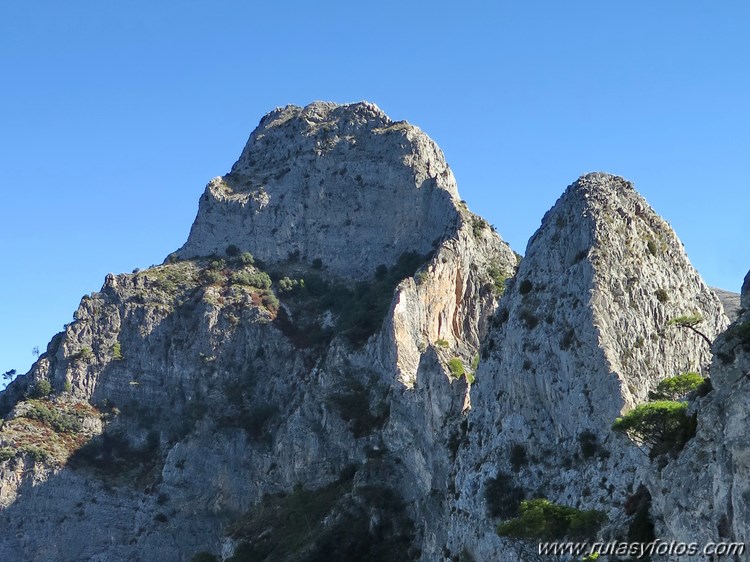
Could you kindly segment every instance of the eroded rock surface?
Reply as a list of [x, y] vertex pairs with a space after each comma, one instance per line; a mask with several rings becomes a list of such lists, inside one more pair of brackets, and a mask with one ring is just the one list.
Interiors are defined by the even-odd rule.
[[[32, 369], [0, 394], [0, 529], [0, 560], [183, 561], [204, 550], [222, 560], [342, 560], [501, 561], [533, 560], [533, 547], [498, 537], [496, 523], [513, 515], [509, 502], [489, 513], [489, 481], [505, 485], [502, 501], [543, 496], [562, 505], [604, 511], [603, 540], [626, 537], [634, 515], [625, 508], [642, 485], [654, 496], [650, 514], [662, 537], [745, 538], [748, 518], [746, 445], [747, 313], [720, 337], [728, 322], [716, 297], [691, 266], [676, 235], [623, 178], [590, 173], [571, 185], [544, 218], [521, 261], [486, 222], [460, 202], [454, 179], [437, 146], [415, 126], [391, 120], [371, 103], [339, 105], [318, 102], [304, 108], [288, 106], [265, 116], [230, 173], [209, 183], [187, 243], [163, 264], [138, 273], [108, 276], [101, 291], [84, 297], [72, 323], [54, 338]], [[690, 402], [698, 417], [698, 433], [675, 458], [652, 460], [625, 437], [610, 431], [615, 418], [644, 402], [660, 380], [691, 369], [712, 377], [715, 389]], [[681, 316], [699, 318], [700, 334], [669, 322]], [[747, 310], [750, 290], [746, 279], [741, 303]], [[686, 506], [689, 491], [701, 504]], [[715, 341], [714, 359], [704, 337]]]

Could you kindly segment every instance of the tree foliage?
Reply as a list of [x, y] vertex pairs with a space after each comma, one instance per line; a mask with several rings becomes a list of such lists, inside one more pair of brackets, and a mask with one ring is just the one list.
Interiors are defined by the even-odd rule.
[[667, 378], [661, 381], [657, 386], [655, 390], [649, 393], [649, 399], [658, 401], [663, 400], [675, 401], [683, 398], [693, 391], [699, 388], [704, 382], [704, 378], [697, 373], [693, 372], [687, 372], [676, 376]]
[[700, 336], [710, 347], [713, 343], [704, 332], [696, 328], [704, 319], [700, 313], [695, 313], [693, 314], [679, 316], [670, 320], [667, 324], [667, 326], [675, 326], [681, 328], [687, 329]]
[[522, 501], [519, 510], [519, 517], [503, 522], [498, 526], [497, 531], [500, 536], [523, 540], [558, 540], [566, 537], [583, 540], [593, 538], [606, 520], [606, 516], [603, 512], [596, 510], [582, 510], [554, 503], [544, 498]]
[[687, 413], [688, 403], [664, 400], [639, 405], [622, 417], [617, 418], [612, 427], [614, 431], [623, 432], [636, 442], [648, 444], [651, 448], [650, 457], [654, 457], [668, 453], [676, 454], [695, 433], [696, 425], [696, 417]]

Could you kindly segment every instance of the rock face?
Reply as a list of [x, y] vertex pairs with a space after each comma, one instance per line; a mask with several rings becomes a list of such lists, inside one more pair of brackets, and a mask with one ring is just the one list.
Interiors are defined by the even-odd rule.
[[727, 325], [719, 301], [693, 269], [673, 231], [624, 179], [606, 174], [587, 174], [571, 185], [544, 218], [541, 227], [532, 237], [516, 277], [509, 282], [487, 339], [472, 396], [469, 439], [458, 455], [457, 487], [461, 494], [454, 510], [467, 516], [466, 526], [456, 526], [451, 541], [459, 551], [463, 532], [475, 537], [474, 557], [483, 560], [515, 560], [526, 555], [503, 543], [493, 532], [497, 521], [482, 519], [488, 481], [502, 474], [528, 497], [542, 496], [562, 504], [589, 509], [605, 509], [612, 524], [612, 538], [625, 518], [622, 509], [629, 494], [644, 481], [649, 462], [633, 445], [612, 434], [610, 426], [620, 414], [645, 401], [659, 380], [690, 370], [706, 373], [711, 356], [709, 348], [697, 335], [667, 325], [670, 318], [699, 312], [704, 319], [706, 333], [713, 337]]
[[[371, 104], [313, 104], [305, 109], [288, 107], [266, 116], [231, 174], [210, 184], [187, 244], [164, 264], [135, 274], [109, 275], [101, 292], [83, 298], [73, 323], [55, 337], [29, 374], [18, 379], [0, 396], [0, 407], [10, 420], [0, 430], [0, 490], [5, 528], [13, 522], [16, 533], [0, 537], [1, 560], [186, 560], [199, 551], [231, 554], [235, 547], [271, 549], [271, 559], [280, 559], [291, 538], [265, 532], [261, 546], [253, 542], [254, 507], [262, 501], [292, 504], [308, 494], [323, 511], [305, 514], [304, 537], [314, 528], [321, 531], [287, 559], [316, 555], [329, 561], [327, 537], [347, 525], [348, 551], [354, 559], [372, 544], [392, 545], [386, 554], [432, 559], [438, 547], [422, 523], [426, 513], [437, 513], [451, 464], [448, 428], [469, 404], [467, 378], [449, 374], [448, 361], [460, 361], [468, 371], [506, 278], [514, 274], [518, 258], [482, 219], [471, 214], [458, 199], [452, 176], [434, 142], [407, 123], [393, 123]], [[52, 399], [75, 411], [87, 408], [98, 425], [89, 433], [63, 428], [53, 416], [24, 417], [25, 395], [38, 393], [45, 380], [52, 386]], [[275, 283], [245, 254], [248, 249], [265, 261]], [[54, 412], [58, 409], [48, 396], [29, 403]], [[50, 437], [57, 454], [33, 436], [39, 431]]]
[[234, 245], [269, 263], [284, 261], [293, 253], [307, 263], [321, 258], [329, 271], [337, 275], [354, 278], [371, 276], [380, 263], [391, 264], [405, 251], [428, 253], [459, 221], [457, 189], [454, 178], [438, 146], [418, 129], [404, 122], [393, 122], [375, 105], [368, 103], [339, 106], [329, 103], [314, 103], [304, 108], [288, 106], [269, 113], [252, 134], [238, 161], [226, 176], [212, 180], [201, 198], [199, 211], [187, 242], [177, 253], [182, 259], [223, 253], [228, 246]]
[[[715, 342], [713, 348], [715, 356], [711, 368], [711, 378], [714, 391], [696, 404], [698, 419], [697, 435], [667, 470], [658, 472], [651, 477], [655, 504], [662, 517], [663, 533], [680, 541], [702, 543], [724, 541], [750, 543], [748, 524], [750, 520], [750, 439], [747, 432], [747, 406], [750, 394], [750, 314], [746, 309]], [[750, 291], [746, 278], [742, 295], [743, 305], [747, 304]], [[679, 558], [686, 560], [705, 560], [702, 556]], [[747, 560], [750, 553], [746, 552], [737, 560]]]
[[[393, 122], [372, 104], [313, 104], [304, 108], [288, 106], [264, 117], [229, 175], [209, 183], [188, 242], [162, 265], [138, 273], [108, 276], [101, 291], [83, 298], [73, 322], [54, 338], [32, 369], [0, 394], [0, 529], [0, 560], [183, 561], [204, 550], [222, 560], [338, 561], [342, 560], [534, 561], [534, 546], [499, 538], [494, 529], [520, 499], [542, 496], [566, 506], [602, 510], [608, 519], [598, 535], [605, 540], [627, 537], [634, 516], [627, 508], [642, 484], [654, 499], [649, 513], [661, 537], [746, 538], [749, 449], [744, 434], [748, 312], [719, 337], [728, 322], [718, 300], [691, 266], [677, 237], [625, 180], [606, 174], [588, 174], [570, 186], [546, 215], [521, 261], [487, 224], [460, 202], [452, 175], [436, 145], [413, 125]], [[709, 374], [716, 390], [690, 402], [698, 417], [697, 435], [666, 465], [653, 462], [628, 439], [609, 430], [616, 417], [642, 403], [660, 380], [688, 370]], [[696, 332], [669, 323], [678, 316], [697, 317], [717, 356]], [[692, 487], [703, 504], [686, 509], [685, 498]], [[746, 281], [742, 299], [747, 309], [750, 290]]]
[[721, 302], [726, 315], [731, 319], [736, 319], [740, 311], [741, 306], [740, 302], [741, 298], [740, 294], [716, 288], [712, 288], [712, 289]]

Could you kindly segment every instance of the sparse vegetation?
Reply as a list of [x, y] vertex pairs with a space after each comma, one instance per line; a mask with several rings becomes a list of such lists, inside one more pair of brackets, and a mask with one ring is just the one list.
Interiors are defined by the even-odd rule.
[[51, 384], [48, 380], [44, 379], [39, 379], [32, 388], [29, 394], [30, 397], [38, 399], [48, 397], [52, 392], [52, 388]]
[[49, 402], [37, 400], [31, 400], [27, 403], [31, 406], [22, 416], [31, 419], [35, 419], [51, 427], [57, 432], [79, 433], [83, 428], [76, 415], [63, 413]]
[[[395, 265], [389, 268], [381, 264], [376, 270], [374, 280], [367, 282], [359, 282], [352, 286], [343, 282], [333, 282], [325, 281], [312, 271], [305, 275], [305, 287], [284, 296], [284, 303], [293, 311], [294, 323], [290, 321], [283, 309], [279, 310], [278, 324], [284, 333], [303, 348], [325, 345], [337, 334], [344, 335], [354, 346], [361, 346], [380, 327], [393, 297], [393, 292], [399, 281], [415, 274], [416, 270], [430, 257], [411, 252], [401, 254]], [[332, 320], [326, 327], [320, 320], [327, 312]]]
[[660, 288], [655, 291], [655, 294], [659, 302], [664, 303], [668, 302], [669, 298], [669, 296], [666, 290], [662, 288]]
[[471, 220], [472, 226], [472, 231], [474, 236], [478, 238], [481, 236], [484, 230], [488, 228], [488, 223], [482, 218], [477, 216], [473, 216]]
[[590, 431], [583, 431], [578, 435], [578, 439], [581, 451], [581, 454], [584, 459], [588, 459], [595, 456], [599, 448], [596, 434]]
[[530, 310], [526, 308], [522, 308], [519, 314], [519, 318], [526, 329], [530, 330], [535, 328], [538, 324], [539, 320]]
[[341, 418], [347, 423], [354, 437], [359, 438], [371, 434], [374, 430], [382, 428], [391, 413], [386, 400], [387, 389], [372, 381], [369, 387], [351, 376], [346, 381], [341, 391], [333, 394], [328, 399], [329, 404], [333, 406]]
[[464, 366], [462, 362], [459, 357], [455, 357], [449, 360], [448, 365], [450, 372], [453, 377], [458, 379], [465, 375], [465, 370]]
[[505, 293], [505, 284], [509, 276], [502, 271], [497, 263], [493, 263], [489, 266], [487, 271], [492, 280], [493, 291], [494, 291], [496, 295], [501, 296]]
[[697, 312], [693, 314], [680, 316], [668, 321], [667, 326], [674, 326], [690, 330], [699, 336], [711, 347], [712, 342], [705, 333], [696, 327], [703, 321], [703, 316]]
[[122, 361], [124, 358], [122, 353], [121, 344], [118, 340], [113, 346], [112, 355], [112, 359], [116, 361]]
[[239, 260], [241, 264], [246, 265], [253, 265], [255, 261], [253, 255], [249, 252], [244, 252], [239, 256]]
[[239, 544], [229, 562], [254, 562], [276, 560], [304, 560], [308, 562], [380, 562], [384, 560], [391, 562], [406, 562], [416, 558], [417, 552], [410, 547], [415, 526], [405, 513], [406, 505], [397, 493], [383, 486], [352, 487], [353, 470], [343, 476], [339, 481], [312, 491], [298, 485], [291, 493], [266, 496], [261, 503], [229, 528], [229, 533]]
[[230, 280], [234, 284], [250, 286], [262, 289], [268, 289], [271, 287], [272, 283], [271, 279], [267, 273], [261, 271], [255, 272], [254, 272], [244, 270], [233, 273]]
[[450, 347], [450, 345], [448, 341], [444, 339], [438, 339], [435, 341], [435, 345], [446, 349]]
[[594, 538], [602, 524], [607, 520], [603, 512], [595, 510], [582, 510], [554, 503], [544, 498], [521, 501], [518, 517], [499, 524], [497, 531], [500, 536], [523, 540], [559, 540], [565, 538], [584, 540]]

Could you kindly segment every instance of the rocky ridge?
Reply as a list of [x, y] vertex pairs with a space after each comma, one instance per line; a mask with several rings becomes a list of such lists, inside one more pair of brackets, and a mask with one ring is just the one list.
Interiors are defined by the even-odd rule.
[[[102, 290], [83, 299], [72, 323], [54, 338], [32, 370], [0, 394], [0, 409], [7, 418], [0, 430], [0, 523], [15, 531], [0, 538], [2, 560], [185, 560], [203, 550], [223, 560], [534, 560], [526, 545], [496, 535], [497, 514], [488, 513], [489, 481], [510, 482], [514, 493], [607, 513], [602, 538], [624, 537], [633, 521], [625, 506], [643, 483], [654, 497], [650, 515], [662, 536], [684, 537], [695, 531], [695, 515], [717, 524], [704, 529], [705, 536], [744, 537], [742, 400], [718, 385], [745, 372], [742, 317], [715, 344], [716, 359], [703, 339], [668, 322], [681, 315], [701, 315], [701, 330], [712, 340], [728, 325], [719, 302], [690, 264], [674, 232], [621, 177], [587, 174], [571, 185], [544, 218], [521, 262], [485, 221], [465, 208], [440, 149], [415, 126], [391, 120], [372, 103], [338, 105], [318, 102], [304, 108], [288, 106], [264, 116], [230, 173], [209, 183], [187, 243], [163, 264], [135, 274], [109, 275]], [[718, 389], [693, 403], [699, 422], [697, 435], [665, 469], [609, 428], [616, 417], [643, 402], [660, 380], [687, 370], [710, 373]], [[701, 511], [680, 504], [693, 472], [718, 440], [726, 441], [700, 483]], [[742, 307], [750, 305], [746, 278]]]

